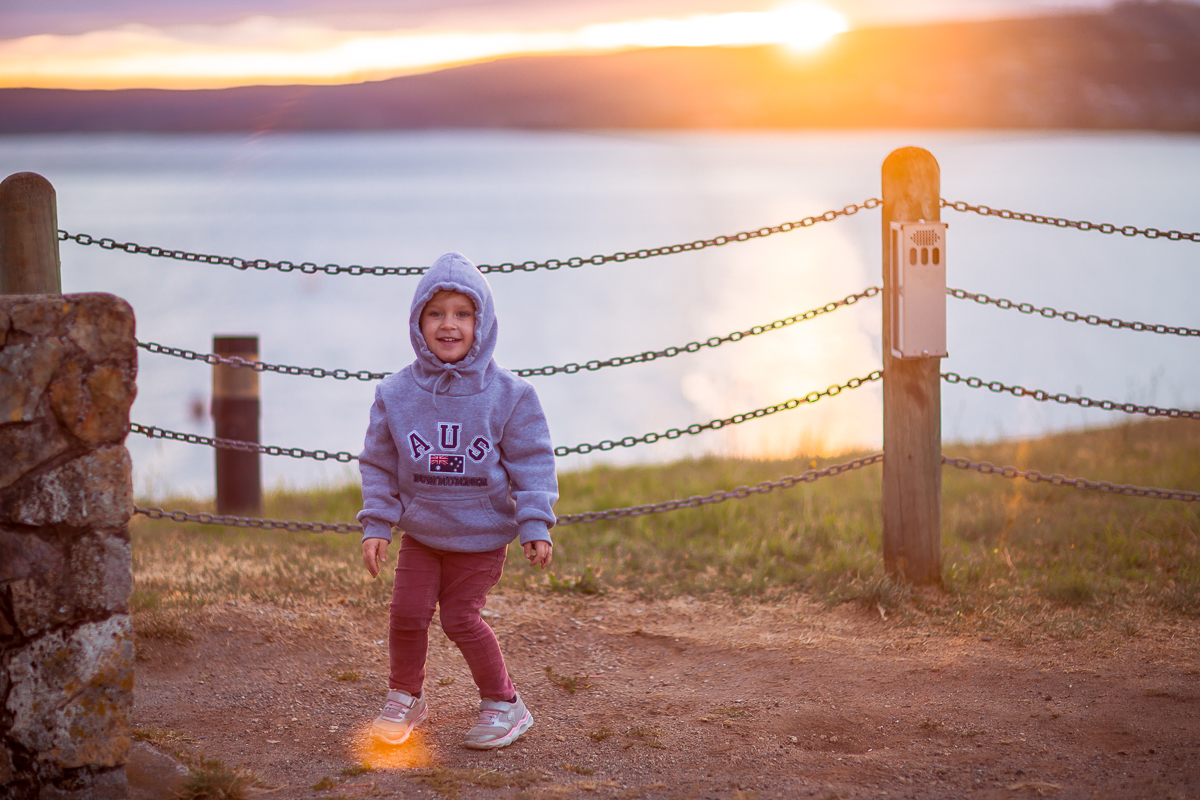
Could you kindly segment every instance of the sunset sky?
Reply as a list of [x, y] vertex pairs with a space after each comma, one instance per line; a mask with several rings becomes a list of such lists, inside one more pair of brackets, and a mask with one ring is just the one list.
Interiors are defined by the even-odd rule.
[[369, 0], [218, 0], [167, 3], [157, 0], [0, 0], [0, 87], [99, 89], [140, 88], [209, 88], [269, 84], [333, 84], [377, 80], [455, 65], [528, 54], [595, 53], [647, 47], [779, 44], [796, 52], [816, 50], [846, 28], [952, 19], [1011, 16], [1104, 8], [1108, 0], [781, 0]]

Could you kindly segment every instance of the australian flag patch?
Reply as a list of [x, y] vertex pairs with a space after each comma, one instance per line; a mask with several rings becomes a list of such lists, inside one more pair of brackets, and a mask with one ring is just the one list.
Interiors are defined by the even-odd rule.
[[464, 471], [464, 457], [459, 455], [437, 454], [429, 454], [428, 459], [429, 471], [433, 473], [445, 473], [462, 474]]

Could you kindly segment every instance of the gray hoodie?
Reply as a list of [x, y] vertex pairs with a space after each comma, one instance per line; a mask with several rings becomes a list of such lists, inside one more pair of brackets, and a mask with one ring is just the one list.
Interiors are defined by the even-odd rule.
[[[384, 379], [377, 388], [360, 463], [364, 509], [358, 514], [366, 538], [390, 539], [394, 525], [430, 547], [455, 552], [484, 552], [506, 545], [519, 535], [521, 543], [550, 539], [549, 530], [556, 520], [552, 508], [558, 494], [554, 455], [546, 420], [532, 384], [497, 365], [493, 359], [498, 329], [491, 290], [483, 274], [461, 254], [450, 253], [439, 258], [417, 285], [410, 310], [409, 330], [416, 361]], [[470, 296], [476, 307], [475, 340], [467, 356], [455, 364], [444, 363], [429, 350], [420, 329], [420, 313], [435, 293], [446, 288]]]

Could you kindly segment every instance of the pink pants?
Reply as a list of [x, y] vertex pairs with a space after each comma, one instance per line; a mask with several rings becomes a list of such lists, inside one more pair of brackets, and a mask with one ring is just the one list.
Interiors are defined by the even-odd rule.
[[428, 629], [436, 606], [440, 606], [440, 618], [443, 631], [461, 650], [483, 699], [507, 701], [515, 694], [496, 636], [480, 615], [488, 592], [501, 578], [507, 547], [481, 553], [463, 553], [438, 550], [424, 545], [406, 534], [401, 537], [390, 615], [389, 641], [390, 661], [389, 688], [418, 695], [425, 681], [428, 644]]

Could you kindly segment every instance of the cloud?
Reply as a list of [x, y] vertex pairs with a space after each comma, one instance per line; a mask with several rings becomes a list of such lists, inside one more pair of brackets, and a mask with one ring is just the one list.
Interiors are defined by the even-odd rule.
[[[268, 16], [283, 20], [305, 21], [333, 29], [381, 31], [430, 27], [475, 30], [503, 28], [537, 29], [572, 28], [594, 23], [649, 17], [668, 17], [768, 10], [777, 0], [521, 0], [172, 0], [35, 0], [0, 0], [0, 29], [8, 39], [40, 34], [72, 35], [136, 24], [163, 29], [183, 25], [232, 25], [246, 18]], [[938, 19], [1016, 16], [1076, 9], [1094, 9], [1110, 5], [1108, 0], [835, 0], [826, 3], [844, 15], [854, 27]]]
[[347, 31], [328, 28], [308, 21], [256, 16], [225, 26], [186, 26], [166, 30], [138, 24], [72, 36], [46, 34], [0, 42], [0, 86], [91, 89], [140, 88], [218, 88], [243, 85], [323, 84], [376, 80], [467, 63], [517, 55], [614, 51], [650, 47], [696, 47], [782, 44], [799, 50], [815, 48], [847, 27], [844, 19], [832, 9], [808, 0], [798, 0], [767, 11], [747, 11], [596, 23], [570, 29], [541, 29]]

